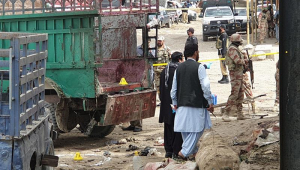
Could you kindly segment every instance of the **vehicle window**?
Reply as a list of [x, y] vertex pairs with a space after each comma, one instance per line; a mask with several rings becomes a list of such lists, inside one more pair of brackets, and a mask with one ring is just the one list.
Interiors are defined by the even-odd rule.
[[236, 9], [237, 10], [235, 10], [237, 14], [238, 12], [238, 16], [246, 16], [247, 15], [246, 10], [247, 9]]
[[227, 8], [223, 8], [219, 9], [206, 9], [205, 13], [205, 17], [217, 17], [228, 16], [232, 16], [232, 12], [231, 9]]

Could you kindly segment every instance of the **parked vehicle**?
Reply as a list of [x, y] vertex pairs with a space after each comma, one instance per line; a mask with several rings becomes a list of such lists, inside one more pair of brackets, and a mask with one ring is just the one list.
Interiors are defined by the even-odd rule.
[[[165, 27], [170, 28], [175, 20], [175, 16], [172, 12], [171, 14], [167, 13], [167, 11], [165, 11], [163, 7], [160, 7], [160, 11], [157, 16], [158, 22], [158, 28], [160, 28]], [[156, 15], [152, 14], [154, 15], [149, 15], [149, 20], [152, 21], [155, 17], [156, 19]]]
[[200, 13], [204, 14], [205, 10], [209, 7], [225, 6], [227, 6], [231, 8], [232, 11], [233, 9], [233, 7], [232, 0], [202, 0], [202, 12]]
[[[241, 31], [247, 31], [247, 9], [245, 8], [240, 7], [236, 7], [234, 10], [234, 17], [237, 23], [238, 21], [241, 25]], [[250, 35], [251, 33], [251, 18], [249, 15], [249, 21], [250, 31]]]
[[210, 7], [206, 8], [202, 24], [203, 32], [203, 41], [207, 41], [209, 36], [210, 37], [213, 36], [213, 37], [218, 35], [220, 25], [222, 24], [226, 25], [226, 31], [228, 35], [235, 33], [240, 30], [241, 25], [239, 22], [235, 22], [235, 20], [232, 12], [230, 7], [226, 6], [219, 6], [217, 7]]
[[1, 126], [0, 127], [0, 146], [1, 156], [0, 163], [1, 165], [0, 170], [8, 170], [51, 169], [58, 166], [58, 157], [54, 155], [54, 151], [52, 125], [50, 122], [49, 112], [45, 110], [45, 74], [47, 54], [47, 44], [48, 34], [14, 33], [0, 32], [0, 51], [1, 55], [0, 66], [1, 68], [0, 75], [0, 100], [1, 98], [0, 108], [1, 112], [0, 117]]
[[[49, 103], [48, 108], [51, 112], [53, 124], [53, 128], [57, 131], [68, 132], [79, 124], [79, 129], [85, 134], [92, 137], [104, 137], [111, 133], [116, 125], [121, 123], [144, 118], [153, 117], [155, 112], [156, 90], [153, 89], [153, 80], [152, 67], [155, 57], [149, 57], [148, 52], [157, 48], [149, 48], [147, 43], [143, 43], [143, 57], [137, 57], [137, 35], [137, 29], [142, 30], [141, 41], [146, 42], [152, 39], [156, 42], [157, 36], [157, 29], [155, 35], [150, 36], [147, 27], [148, 18], [150, 14], [159, 12], [156, 6], [158, 0], [150, 4], [144, 4], [136, 5], [140, 7], [123, 7], [113, 8], [109, 6], [104, 8], [95, 0], [73, 0], [70, 8], [66, 8], [68, 1], [60, 0], [53, 1], [49, 0], [41, 0], [43, 5], [49, 3], [51, 8], [36, 6], [35, 2], [31, 6], [12, 0], [8, 0], [11, 6], [0, 11], [0, 32], [29, 32], [48, 33], [48, 47], [47, 70], [45, 81], [45, 100]], [[60, 4], [60, 13], [55, 8], [56, 2]], [[123, 77], [128, 83], [118, 84]]]

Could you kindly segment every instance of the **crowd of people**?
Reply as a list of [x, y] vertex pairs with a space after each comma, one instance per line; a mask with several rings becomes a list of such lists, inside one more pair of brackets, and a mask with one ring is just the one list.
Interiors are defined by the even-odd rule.
[[276, 10], [276, 11], [275, 15], [273, 9], [272, 5], [270, 5], [266, 8], [265, 9], [262, 5], [262, 10], [258, 16], [258, 28], [260, 32], [259, 40], [261, 44], [263, 44], [266, 37], [272, 38], [274, 37], [277, 39], [276, 44], [279, 44], [279, 10]]
[[[203, 64], [198, 62], [199, 58], [198, 41], [194, 34], [195, 30], [190, 27], [187, 31], [188, 36], [185, 44], [183, 53], [178, 51], [171, 53], [169, 47], [165, 45], [164, 36], [159, 36], [157, 42], [157, 61], [154, 63], [167, 63], [167, 66], [159, 66], [154, 69], [154, 86], [157, 91], [160, 102], [160, 108], [159, 123], [164, 123], [164, 147], [166, 152], [165, 157], [170, 158], [187, 160], [188, 159], [194, 159], [198, 149], [197, 144], [205, 129], [209, 129], [212, 125], [210, 117], [210, 113], [214, 113], [214, 108], [209, 78], [206, 73], [206, 69], [210, 69], [210, 65]], [[226, 33], [225, 26], [221, 25], [219, 29], [220, 33], [218, 40], [219, 44], [218, 51], [219, 58], [223, 58], [220, 62], [220, 67], [222, 75], [222, 79], [217, 82], [223, 84], [231, 83], [231, 93], [228, 99], [222, 118], [224, 122], [231, 122], [230, 115], [237, 115], [237, 120], [243, 120], [249, 118], [243, 114], [243, 108], [244, 95], [251, 100], [253, 96], [248, 74], [249, 68], [249, 59], [248, 54], [243, 48], [243, 40], [240, 34], [236, 33], [230, 36], [230, 42], [228, 42], [228, 37]], [[136, 132], [142, 131], [142, 120], [131, 121], [131, 126], [122, 129], [125, 130], [132, 130]], [[277, 67], [277, 71], [275, 75], [276, 81], [276, 96], [275, 105], [279, 104], [279, 61]], [[252, 108], [255, 114], [255, 102], [252, 100]]]

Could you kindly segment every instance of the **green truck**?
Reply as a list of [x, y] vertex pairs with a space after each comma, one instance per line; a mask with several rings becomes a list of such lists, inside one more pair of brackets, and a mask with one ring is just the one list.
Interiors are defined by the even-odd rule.
[[[85, 0], [40, 0], [22, 1], [8, 0], [0, 4], [0, 32], [7, 32], [48, 33], [48, 55], [46, 68], [45, 99], [52, 116], [53, 129], [60, 132], [68, 132], [79, 125], [82, 132], [89, 136], [96, 137], [103, 137], [111, 133], [116, 125], [121, 123], [155, 116], [156, 92], [153, 88], [153, 68], [152, 64], [156, 57], [149, 57], [148, 53], [155, 50], [156, 46], [150, 48], [147, 42], [151, 40], [156, 44], [157, 38], [157, 28], [149, 30], [147, 26], [149, 15], [158, 13], [158, 2], [149, 0], [136, 2], [130, 1]], [[138, 39], [142, 42], [143, 56], [137, 56]], [[123, 77], [128, 84], [118, 84]], [[4, 47], [10, 44], [0, 43]]]

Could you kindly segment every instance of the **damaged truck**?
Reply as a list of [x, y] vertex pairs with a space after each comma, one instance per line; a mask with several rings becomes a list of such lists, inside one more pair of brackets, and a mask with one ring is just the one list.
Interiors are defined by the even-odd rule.
[[[156, 55], [148, 55], [151, 51], [156, 53], [157, 27], [150, 31], [147, 25], [149, 21], [149, 15], [158, 14], [158, 2], [152, 0], [128, 1], [116, 0], [111, 1], [103, 0], [8, 0], [1, 1], [0, 32], [48, 33], [48, 55], [46, 68], [45, 91], [46, 105], [50, 111], [54, 130], [58, 132], [68, 132], [77, 126], [85, 134], [92, 137], [104, 137], [111, 133], [117, 124], [134, 120], [142, 119], [154, 116], [156, 103], [156, 92], [153, 88], [153, 61], [156, 60]], [[137, 55], [137, 47], [142, 43], [143, 56]], [[127, 83], [120, 85], [122, 77]], [[149, 46], [150, 41], [155, 45]]]

